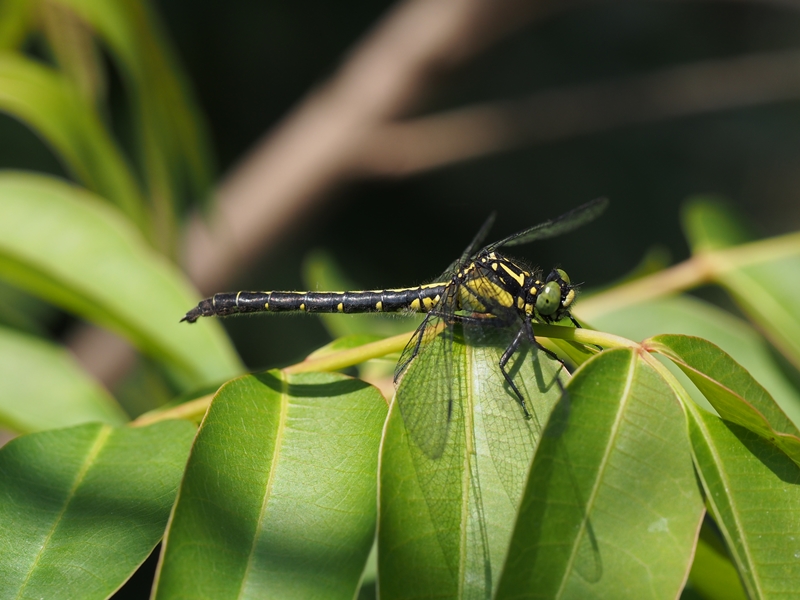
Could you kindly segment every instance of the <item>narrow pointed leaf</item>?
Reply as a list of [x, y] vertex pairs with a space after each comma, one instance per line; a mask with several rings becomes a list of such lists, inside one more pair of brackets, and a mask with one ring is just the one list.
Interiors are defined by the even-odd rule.
[[519, 403], [506, 384], [497, 364], [510, 339], [507, 331], [497, 331], [465, 343], [456, 338], [452, 346], [452, 412], [442, 440], [444, 449], [438, 457], [432, 449], [440, 447], [437, 417], [431, 412], [428, 430], [417, 425], [410, 436], [398, 403], [431, 396], [446, 416], [448, 397], [435, 395], [450, 385], [441, 362], [431, 361], [430, 355], [423, 354], [414, 359], [399, 385], [387, 427], [382, 450], [378, 548], [380, 598], [460, 597], [490, 597], [502, 567], [529, 465], [544, 422], [561, 392], [554, 378], [561, 373], [561, 365], [529, 348], [516, 354], [509, 366], [532, 414], [526, 420]]
[[69, 172], [86, 187], [118, 206], [141, 230], [146, 231], [143, 209], [143, 197], [123, 156], [103, 125], [94, 109], [81, 95], [72, 83], [59, 73], [40, 63], [17, 54], [0, 53], [0, 109], [28, 125], [52, 147]]
[[582, 365], [568, 385], [570, 411], [561, 404], [552, 413], [534, 461], [496, 598], [637, 598], [675, 598], [682, 588], [690, 566], [695, 541], [704, 511], [693, 469], [684, 416], [673, 391], [650, 364], [635, 351], [620, 349], [604, 352]]
[[[209, 192], [213, 175], [207, 134], [201, 115], [176, 57], [149, 2], [138, 0], [121, 0], [113, 2], [99, 2], [95, 0], [57, 0], [61, 5], [75, 11], [96, 33], [100, 41], [107, 49], [120, 72], [132, 97], [143, 164], [151, 198], [155, 199], [158, 209], [167, 209], [176, 197], [185, 194], [194, 199], [204, 199]], [[161, 201], [167, 206], [158, 206]]]
[[106, 425], [92, 424], [31, 434], [14, 439], [0, 450], [0, 550], [0, 583], [4, 597], [27, 598], [105, 598], [112, 594], [148, 556], [162, 536], [180, 480], [195, 428], [185, 421], [167, 421], [149, 427], [114, 429]]
[[206, 415], [193, 449], [162, 552], [155, 598], [207, 598], [211, 599], [271, 597], [324, 598], [353, 598], [374, 538], [378, 448], [387, 406], [378, 392], [368, 384], [336, 374], [317, 373], [288, 375], [273, 371], [232, 380], [220, 389]]
[[113, 425], [123, 425], [128, 419], [114, 399], [102, 388], [85, 374], [70, 355], [62, 347], [0, 326], [0, 421], [5, 427], [21, 433], [68, 426], [91, 421], [98, 421]]
[[[713, 278], [728, 291], [746, 315], [762, 329], [770, 340], [796, 368], [800, 368], [800, 304], [797, 300], [800, 295], [800, 235], [788, 236], [759, 242], [758, 254], [764, 258], [756, 262], [749, 260], [739, 263], [727, 260], [724, 253], [713, 254], [716, 265]], [[694, 252], [698, 253], [723, 248], [741, 243], [750, 237], [750, 233], [723, 204], [697, 200], [685, 211], [685, 228]]]
[[680, 367], [709, 401], [723, 419], [749, 429], [780, 448], [797, 463], [800, 464], [800, 432], [761, 385], [742, 367], [720, 349], [702, 338], [674, 335], [660, 335], [645, 341], [647, 347], [668, 357]]
[[793, 597], [800, 588], [800, 468], [783, 453], [775, 451], [774, 446], [750, 431], [733, 423], [725, 423], [717, 417], [695, 407], [689, 407], [689, 429], [696, 466], [706, 491], [707, 502], [716, 522], [721, 530], [750, 598], [760, 599]]
[[195, 327], [179, 323], [180, 316], [197, 301], [194, 292], [179, 272], [151, 250], [140, 236], [116, 210], [85, 191], [50, 177], [9, 172], [0, 173], [0, 276], [34, 294], [124, 336], [142, 351], [165, 363], [178, 380], [188, 386], [221, 380], [239, 372], [241, 367], [218, 322], [208, 322]]
[[[593, 315], [591, 321], [594, 327], [637, 341], [661, 334], [684, 334], [702, 337], [718, 346], [746, 369], [760, 384], [764, 386], [790, 418], [796, 423], [800, 422], [800, 393], [787, 379], [781, 368], [776, 364], [774, 353], [767, 342], [749, 323], [711, 304], [690, 296], [677, 296], [635, 305], [600, 315]], [[699, 401], [704, 397], [698, 394], [694, 398]], [[688, 390], [696, 394], [696, 390]]]

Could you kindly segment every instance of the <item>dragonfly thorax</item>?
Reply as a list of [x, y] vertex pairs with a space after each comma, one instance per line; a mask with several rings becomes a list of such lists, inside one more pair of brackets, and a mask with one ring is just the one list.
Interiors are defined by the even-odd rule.
[[546, 322], [556, 322], [569, 315], [569, 309], [575, 298], [575, 291], [566, 273], [560, 269], [554, 269], [544, 281], [540, 270], [530, 271], [514, 261], [493, 251], [480, 253], [472, 263], [454, 275], [453, 283], [458, 288], [458, 308], [466, 312], [489, 314], [502, 319], [531, 318]]

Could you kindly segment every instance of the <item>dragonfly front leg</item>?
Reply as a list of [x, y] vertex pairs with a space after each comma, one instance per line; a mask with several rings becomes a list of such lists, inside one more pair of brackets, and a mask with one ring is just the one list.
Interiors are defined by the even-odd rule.
[[506, 381], [516, 396], [517, 401], [521, 406], [523, 410], [525, 418], [530, 418], [530, 414], [527, 408], [525, 400], [506, 368], [506, 366], [510, 359], [517, 350], [526, 334], [526, 327], [522, 327], [519, 331], [512, 342], [506, 349], [500, 359], [499, 363], [499, 367]]

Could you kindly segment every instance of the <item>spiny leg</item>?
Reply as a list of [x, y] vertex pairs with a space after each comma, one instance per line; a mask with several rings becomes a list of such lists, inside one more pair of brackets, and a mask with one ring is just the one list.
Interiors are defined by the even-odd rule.
[[523, 410], [525, 418], [530, 418], [530, 414], [527, 408], [525, 400], [506, 368], [507, 363], [513, 355], [518, 349], [526, 332], [524, 327], [519, 330], [514, 339], [504, 352], [499, 361], [499, 367], [506, 381], [516, 396], [517, 401], [521, 406]]

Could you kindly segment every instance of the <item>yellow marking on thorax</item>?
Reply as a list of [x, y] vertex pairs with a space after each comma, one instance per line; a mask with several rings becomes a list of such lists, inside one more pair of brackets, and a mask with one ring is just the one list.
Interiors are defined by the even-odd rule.
[[417, 299], [413, 300], [409, 306], [411, 310], [415, 311], [419, 311], [420, 309], [420, 301], [417, 297]]
[[522, 287], [524, 283], [524, 274], [518, 271], [515, 271], [509, 267], [506, 263], [499, 263], [503, 270], [515, 280]]

